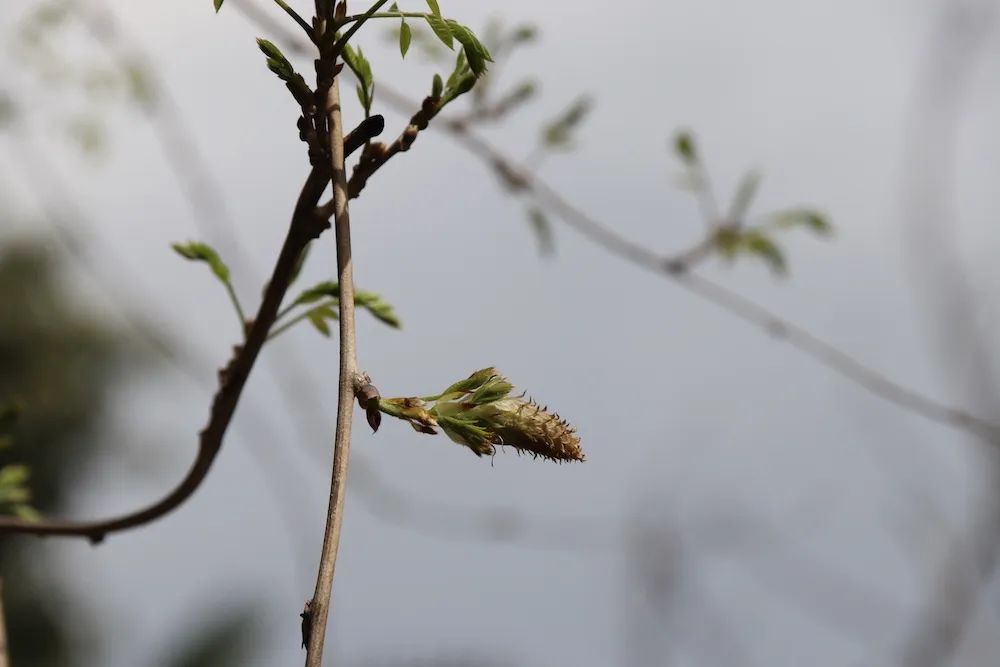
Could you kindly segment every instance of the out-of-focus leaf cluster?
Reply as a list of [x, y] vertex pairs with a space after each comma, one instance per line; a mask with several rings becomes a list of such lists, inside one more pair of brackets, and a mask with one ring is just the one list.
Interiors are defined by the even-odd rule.
[[[28, 484], [30, 476], [30, 468], [25, 464], [11, 464], [0, 466], [0, 514], [13, 515], [24, 519], [33, 520], [38, 518], [38, 514], [31, 504], [31, 492]], [[13, 444], [13, 431], [20, 413], [20, 406], [17, 402], [0, 406], [0, 450], [8, 448]]]
[[[771, 213], [754, 220], [749, 219], [750, 209], [759, 187], [762, 175], [757, 171], [752, 169], [743, 176], [725, 212], [720, 213], [721, 218], [707, 221], [711, 230], [710, 245], [722, 257], [731, 261], [741, 256], [755, 257], [764, 262], [774, 274], [783, 274], [787, 272], [787, 259], [784, 251], [775, 239], [776, 233], [795, 228], [801, 228], [821, 236], [832, 235], [832, 226], [824, 214], [812, 208], [792, 208]], [[685, 182], [696, 193], [714, 202], [714, 193], [709, 192], [705, 166], [694, 135], [688, 131], [679, 131], [673, 137], [673, 150], [687, 171]]]

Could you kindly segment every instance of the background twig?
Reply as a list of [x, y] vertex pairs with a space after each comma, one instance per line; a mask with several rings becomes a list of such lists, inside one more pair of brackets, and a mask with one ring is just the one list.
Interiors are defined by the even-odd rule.
[[[987, 57], [998, 19], [997, 4], [991, 0], [976, 0], [945, 4], [933, 28], [922, 68], [916, 81], [904, 160], [903, 206], [904, 242], [916, 294], [927, 305], [929, 326], [945, 369], [965, 399], [982, 411], [1000, 411], [1000, 386], [991, 363], [994, 353], [992, 335], [981, 329], [980, 303], [963, 264], [957, 236], [960, 215], [954, 203], [960, 198], [955, 177], [959, 164], [961, 119], [975, 90], [972, 82], [977, 62]], [[905, 635], [899, 663], [905, 667], [936, 667], [953, 663], [960, 652], [965, 634], [978, 622], [983, 600], [1000, 564], [1000, 451], [969, 450], [973, 497], [968, 520], [958, 536], [947, 541], [943, 559], [930, 578], [922, 606]]]

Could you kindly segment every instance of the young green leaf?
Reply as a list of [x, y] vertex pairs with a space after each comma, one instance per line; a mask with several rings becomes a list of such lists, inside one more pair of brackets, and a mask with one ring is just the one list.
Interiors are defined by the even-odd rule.
[[514, 30], [510, 35], [509, 40], [512, 45], [517, 45], [529, 42], [534, 41], [537, 36], [537, 30], [534, 26], [528, 25], [524, 25]]
[[257, 45], [266, 57], [266, 63], [269, 69], [279, 77], [283, 81], [289, 82], [297, 76], [291, 64], [279, 49], [271, 42], [262, 38], [257, 38]]
[[686, 131], [681, 131], [675, 134], [674, 143], [674, 149], [682, 161], [690, 165], [697, 161], [697, 154], [695, 141], [692, 135]]
[[743, 244], [747, 252], [756, 255], [764, 260], [775, 274], [784, 274], [787, 270], [787, 265], [783, 254], [779, 247], [769, 237], [758, 231], [749, 231], [744, 236]]
[[432, 13], [435, 17], [440, 18], [441, 16], [441, 11], [437, 0], [426, 0], [429, 7]]
[[189, 260], [206, 262], [216, 277], [221, 281], [228, 284], [230, 277], [230, 271], [228, 267], [213, 248], [206, 244], [198, 242], [191, 241], [185, 244], [173, 243], [172, 248], [183, 257]]
[[293, 304], [307, 304], [315, 302], [325, 298], [339, 299], [339, 283], [332, 281], [323, 281], [310, 288], [303, 291], [295, 300]]
[[386, 324], [394, 328], [401, 328], [401, 323], [392, 306], [386, 302], [377, 294], [361, 290], [355, 291], [355, 305], [366, 309], [377, 319]]
[[745, 174], [739, 185], [731, 203], [729, 211], [728, 220], [733, 223], [743, 220], [746, 216], [755, 195], [761, 179], [759, 171], [753, 170]]
[[33, 519], [38, 517], [37, 513], [27, 504], [31, 501], [31, 492], [27, 485], [30, 475], [30, 469], [24, 464], [12, 464], [0, 467], [0, 514], [12, 514], [21, 518]]
[[312, 325], [323, 335], [327, 337], [331, 336], [331, 329], [327, 321], [333, 321], [339, 319], [339, 315], [329, 302], [314, 307], [307, 312], [307, 317]]
[[423, 16], [433, 32], [444, 45], [453, 50], [454, 48], [454, 39], [453, 34], [447, 22], [438, 15], [431, 14]]
[[568, 148], [571, 144], [573, 130], [584, 120], [591, 107], [591, 100], [585, 96], [575, 101], [569, 108], [558, 117], [543, 127], [543, 143], [552, 148]]
[[435, 74], [433, 79], [432, 88], [432, 97], [436, 99], [440, 98], [442, 94], [443, 90], [443, 82], [439, 74]]
[[365, 57], [361, 48], [354, 49], [349, 44], [345, 44], [343, 49], [342, 56], [345, 62], [359, 80], [360, 84], [357, 90], [359, 101], [368, 113], [373, 103], [374, 85], [373, 75], [370, 63]]
[[399, 34], [399, 44], [401, 55], [404, 59], [410, 46], [412, 38], [411, 28], [404, 18], [401, 23]]
[[263, 38], [257, 38], [256, 41], [260, 49], [266, 57], [285, 61], [287, 60], [278, 47], [268, 40]]
[[221, 8], [223, 4], [224, 0], [213, 0], [214, 8], [216, 13], [218, 13]]
[[363, 81], [362, 66], [357, 51], [349, 44], [344, 44], [341, 55], [346, 65], [354, 72], [358, 79]]
[[805, 227], [820, 235], [829, 235], [832, 231], [832, 226], [824, 215], [814, 210], [808, 209], [795, 209], [782, 212], [775, 216], [774, 225], [780, 228]]
[[460, 50], [457, 54], [456, 58], [456, 62], [453, 70], [445, 84], [445, 89], [449, 91], [455, 87], [458, 83], [466, 74], [470, 74], [471, 70], [469, 69], [464, 50]]
[[493, 61], [492, 56], [471, 30], [454, 20], [448, 19], [447, 24], [455, 39], [461, 43], [472, 72], [477, 76], [485, 74], [487, 68], [486, 63]]
[[324, 337], [331, 337], [331, 330], [322, 311], [319, 308], [308, 311], [307, 317], [310, 322]]
[[[308, 316], [311, 321], [315, 317], [324, 316], [328, 319], [336, 319], [337, 313], [333, 308], [339, 300], [339, 286], [337, 282], [331, 281], [323, 281], [303, 291], [294, 301], [293, 305], [305, 305], [328, 299], [325, 303], [310, 310]], [[355, 305], [368, 311], [379, 320], [395, 328], [401, 328], [401, 323], [390, 304], [377, 294], [359, 289], [355, 294]]]
[[471, 90], [475, 85], [477, 79], [475, 75], [468, 71], [464, 76], [457, 80], [453, 86], [449, 86], [444, 95], [440, 103], [440, 107], [443, 107], [457, 98]]

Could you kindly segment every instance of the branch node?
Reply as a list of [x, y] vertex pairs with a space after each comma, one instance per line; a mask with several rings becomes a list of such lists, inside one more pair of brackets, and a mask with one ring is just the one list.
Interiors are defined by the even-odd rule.
[[381, 421], [381, 412], [379, 409], [380, 392], [371, 382], [370, 377], [366, 374], [357, 374], [354, 379], [355, 394], [361, 408], [365, 410], [368, 423], [372, 429], [373, 433], [378, 431]]

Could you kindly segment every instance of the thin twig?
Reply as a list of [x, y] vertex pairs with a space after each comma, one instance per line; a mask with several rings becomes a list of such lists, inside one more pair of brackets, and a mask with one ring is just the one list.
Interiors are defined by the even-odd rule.
[[315, 51], [314, 45], [310, 44], [291, 31], [283, 22], [277, 20], [251, 0], [230, 0], [230, 4], [234, 6], [252, 23], [269, 35], [277, 35], [284, 45], [286, 53], [292, 53], [300, 55], [313, 55]]
[[325, 305], [333, 305], [338, 303], [334, 301], [329, 301], [314, 307], [312, 307], [278, 326], [274, 327], [272, 331], [269, 334], [267, 339], [268, 341], [272, 340], [297, 324], [310, 316], [313, 308]]
[[[393, 157], [399, 153], [408, 151], [421, 132], [427, 128], [430, 122], [440, 112], [440, 105], [434, 98], [426, 97], [419, 111], [412, 116], [407, 125], [397, 138], [390, 145], [373, 144], [365, 149], [348, 182], [348, 199], [357, 198], [366, 185], [370, 177], [389, 161]], [[317, 214], [323, 217], [328, 217], [334, 213], [336, 199], [332, 199], [317, 209]]]
[[305, 245], [329, 224], [314, 217], [314, 210], [329, 180], [328, 171], [322, 168], [313, 168], [302, 189], [280, 254], [257, 314], [242, 346], [238, 346], [232, 359], [220, 373], [220, 386], [213, 400], [209, 421], [200, 434], [198, 453], [185, 478], [169, 493], [157, 502], [143, 509], [114, 518], [94, 521], [28, 521], [0, 516], [0, 534], [11, 533], [84, 537], [95, 543], [100, 542], [107, 534], [137, 527], [158, 519], [180, 506], [199, 488], [219, 452], [244, 387], [287, 290], [298, 257]]
[[378, 9], [388, 2], [388, 0], [378, 0], [364, 14], [347, 18], [342, 22], [345, 24], [353, 22], [351, 26], [342, 37], [340, 37], [334, 45], [331, 55], [334, 59], [340, 56], [340, 52], [353, 36], [364, 24], [370, 18], [375, 15]]
[[310, 40], [314, 39], [314, 34], [312, 26], [308, 23], [292, 8], [283, 0], [274, 0], [274, 2], [290, 16], [303, 30]]
[[348, 186], [345, 163], [344, 135], [339, 88], [339, 76], [335, 76], [327, 92], [326, 109], [328, 120], [334, 202], [334, 214], [340, 306], [340, 353], [337, 416], [330, 497], [324, 538], [314, 594], [306, 618], [307, 667], [321, 667], [323, 650], [342, 524], [350, 449], [351, 432], [357, 373], [352, 255], [348, 201]]
[[247, 322], [245, 314], [231, 281], [227, 279], [224, 283], [228, 295], [232, 305], [239, 320], [241, 333], [245, 333]]

